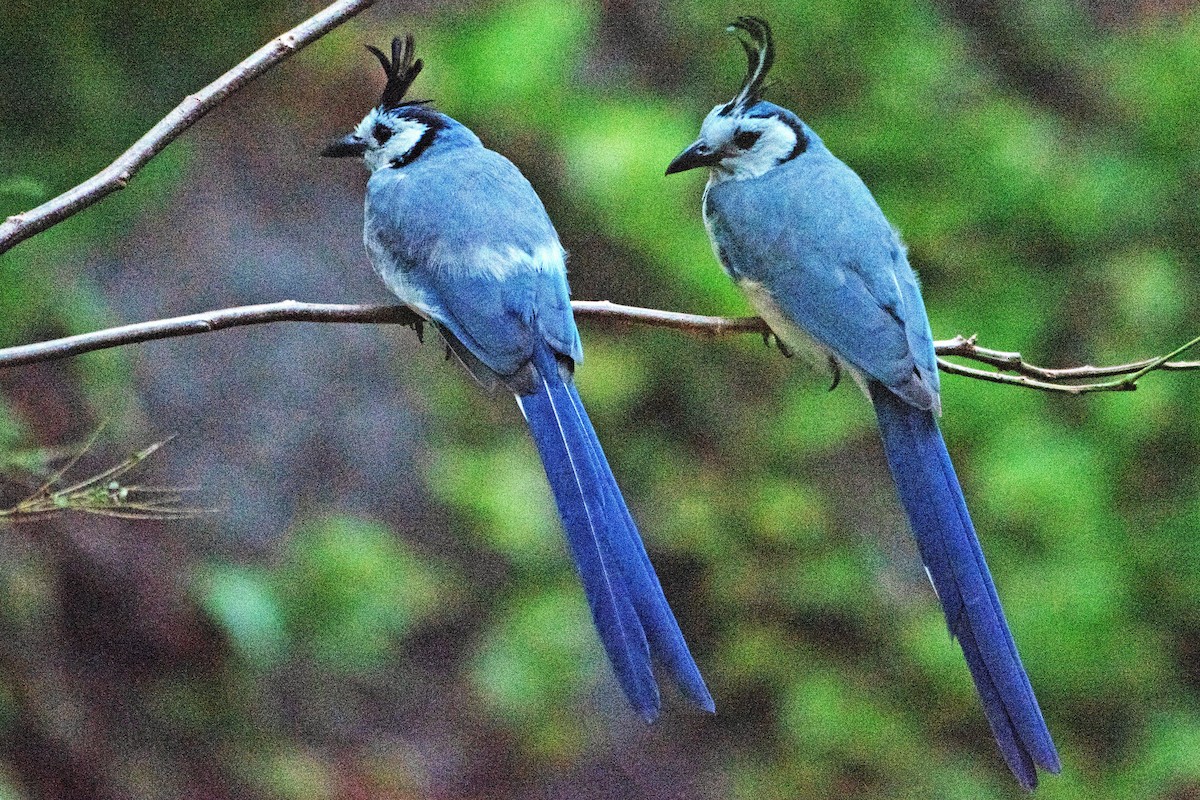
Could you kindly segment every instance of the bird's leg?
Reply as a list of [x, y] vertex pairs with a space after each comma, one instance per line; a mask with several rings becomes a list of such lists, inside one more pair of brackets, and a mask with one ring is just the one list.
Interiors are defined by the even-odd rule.
[[832, 392], [839, 385], [842, 374], [840, 363], [834, 357], [830, 356], [828, 359], [833, 376], [831, 385], [827, 391]]
[[794, 354], [792, 350], [772, 331], [768, 329], [763, 331], [762, 335], [764, 346], [770, 348], [773, 337], [776, 346], [785, 358], [792, 358]]
[[775, 343], [781, 354], [786, 358], [792, 358], [794, 355], [794, 351], [786, 345], [784, 341], [775, 333]]
[[424, 320], [418, 318], [412, 323], [412, 327], [417, 337], [420, 344], [424, 344]]

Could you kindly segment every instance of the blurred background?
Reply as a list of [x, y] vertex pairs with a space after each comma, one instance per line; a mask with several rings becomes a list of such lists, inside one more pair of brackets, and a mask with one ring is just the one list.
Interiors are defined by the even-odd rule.
[[[537, 459], [512, 401], [486, 398], [439, 349], [394, 326], [279, 324], [136, 346], [0, 372], [0, 507], [15, 504], [105, 422], [103, 433], [72, 475], [89, 476], [167, 434], [177, 437], [135, 476], [141, 483], [195, 488], [185, 502], [209, 511], [186, 521], [126, 521], [68, 513], [0, 527], [0, 798], [1001, 798], [1018, 796], [907, 535], [865, 400], [849, 381], [836, 389], [751, 336], [717, 341], [585, 323], [579, 385], [720, 712], [712, 717], [690, 711], [668, 686], [664, 718], [647, 728], [628, 711], [599, 649]], [[1171, 0], [672, 2], [383, 2], [251, 85], [158, 156], [124, 192], [0, 256], [0, 346], [220, 307], [279, 300], [387, 302], [361, 250], [362, 166], [315, 155], [377, 102], [383, 75], [362, 46], [411, 29], [427, 66], [415, 88], [517, 163], [541, 194], [569, 252], [574, 296], [703, 313], [748, 313], [712, 256], [699, 216], [703, 175], [661, 176], [708, 111], [736, 90], [745, 60], [723, 25], [744, 12], [770, 19], [779, 45], [770, 98], [799, 112], [866, 181], [911, 248], [938, 339], [961, 333], [1051, 366], [1122, 362], [1166, 352], [1200, 332], [1197, 273], [1200, 263], [1200, 13]], [[1200, 798], [1200, 375], [1155, 373], [1135, 393], [1061, 397], [946, 376], [944, 428], [1017, 641], [1066, 766], [1038, 789], [1039, 798]], [[181, 99], [320, 6], [313, 3], [7, 0], [0, 18], [0, 216], [24, 210], [93, 175]]]

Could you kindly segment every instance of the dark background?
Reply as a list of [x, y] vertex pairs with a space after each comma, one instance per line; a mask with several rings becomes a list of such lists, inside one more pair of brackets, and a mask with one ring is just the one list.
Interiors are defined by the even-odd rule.
[[[717, 341], [585, 323], [580, 387], [720, 712], [694, 714], [669, 690], [663, 719], [647, 728], [627, 710], [596, 641], [537, 460], [511, 400], [485, 398], [437, 348], [396, 327], [282, 324], [149, 344], [0, 372], [0, 506], [18, 502], [59, 457], [108, 424], [75, 475], [98, 471], [161, 436], [177, 436], [136, 480], [195, 489], [185, 503], [210, 510], [192, 520], [127, 522], [72, 513], [0, 527], [0, 798], [571, 798], [1018, 797], [911, 545], [863, 397], [848, 381], [837, 390], [751, 336]], [[412, 29], [427, 67], [415, 88], [517, 163], [540, 192], [568, 250], [574, 296], [705, 313], [747, 313], [713, 258], [699, 217], [702, 174], [663, 179], [664, 165], [694, 137], [704, 113], [735, 91], [745, 59], [722, 27], [741, 12], [768, 17], [779, 45], [770, 98], [799, 112], [867, 182], [911, 249], [939, 339], [962, 333], [1052, 366], [1118, 362], [1166, 352], [1200, 332], [1196, 272], [1200, 259], [1200, 15], [1171, 2], [632, 2], [382, 3], [253, 84], [168, 148], [122, 193], [0, 256], [0, 346], [224, 306], [281, 300], [386, 302], [361, 250], [362, 167], [315, 156], [376, 103], [383, 76], [363, 46]], [[1200, 375], [1150, 374], [1136, 393], [1063, 397], [947, 376], [943, 425], [1017, 640], [1066, 767], [1038, 797], [1200, 797], [1200, 477]], [[294, 3], [6, 2], [0, 14], [0, 217], [25, 209], [94, 174], [179, 101], [318, 6]]]

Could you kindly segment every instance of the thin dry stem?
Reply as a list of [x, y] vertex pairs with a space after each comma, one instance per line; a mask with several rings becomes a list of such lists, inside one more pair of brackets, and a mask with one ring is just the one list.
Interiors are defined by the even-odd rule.
[[40, 518], [50, 514], [69, 511], [126, 519], [157, 520], [190, 518], [202, 513], [203, 509], [182, 506], [185, 490], [169, 487], [158, 487], [122, 483], [119, 478], [135, 469], [167, 443], [171, 437], [154, 443], [132, 454], [118, 464], [59, 488], [55, 488], [94, 445], [101, 433], [99, 428], [84, 445], [31, 494], [10, 508], [0, 510], [0, 522], [16, 523]]

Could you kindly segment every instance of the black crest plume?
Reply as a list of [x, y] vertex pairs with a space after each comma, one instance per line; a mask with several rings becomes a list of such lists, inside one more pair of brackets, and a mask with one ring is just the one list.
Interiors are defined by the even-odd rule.
[[379, 106], [385, 110], [395, 108], [403, 104], [403, 98], [423, 67], [423, 62], [419, 59], [414, 59], [415, 51], [413, 35], [409, 32], [402, 41], [399, 37], [393, 38], [391, 45], [391, 60], [380, 50], [370, 45], [365, 46], [380, 62], [387, 76], [387, 80]]
[[[767, 22], [760, 18], [751, 16], [742, 16], [728, 26], [727, 31], [738, 35], [738, 40], [746, 53], [748, 61], [748, 69], [746, 78], [738, 94], [731, 103], [732, 107], [749, 107], [760, 100], [764, 91], [764, 80], [774, 61], [774, 49], [771, 31]], [[742, 35], [738, 31], [743, 32], [749, 37], [749, 41]]]

